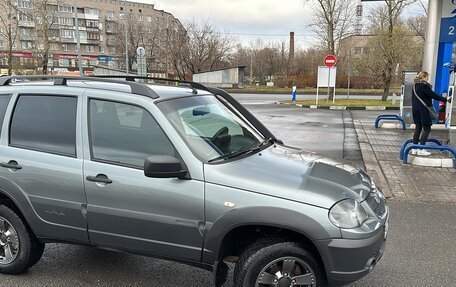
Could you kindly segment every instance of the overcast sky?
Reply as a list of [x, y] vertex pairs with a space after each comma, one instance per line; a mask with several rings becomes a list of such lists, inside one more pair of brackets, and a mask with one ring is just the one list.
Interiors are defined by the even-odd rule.
[[[312, 46], [315, 42], [315, 37], [307, 27], [312, 16], [312, 11], [308, 5], [304, 5], [302, 0], [187, 0], [137, 0], [146, 3], [154, 3], [156, 9], [164, 10], [171, 13], [183, 23], [193, 19], [200, 21], [206, 21], [212, 24], [220, 31], [235, 34], [239, 41], [246, 45], [259, 38], [266, 42], [285, 40], [288, 44], [289, 31], [294, 31], [296, 36], [296, 48], [306, 48]], [[365, 11], [366, 15], [369, 9], [375, 5], [381, 5], [378, 3], [364, 3]], [[416, 13], [416, 7], [413, 7], [406, 12], [409, 15]]]

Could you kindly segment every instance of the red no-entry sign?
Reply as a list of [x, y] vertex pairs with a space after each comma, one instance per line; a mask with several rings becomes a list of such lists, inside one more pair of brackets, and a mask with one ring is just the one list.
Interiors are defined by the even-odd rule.
[[324, 63], [326, 67], [331, 68], [335, 66], [337, 62], [337, 60], [336, 56], [332, 55], [327, 55], [324, 60]]

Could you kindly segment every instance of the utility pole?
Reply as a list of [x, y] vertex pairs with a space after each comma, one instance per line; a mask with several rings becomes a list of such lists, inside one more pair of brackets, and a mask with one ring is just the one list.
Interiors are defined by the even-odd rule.
[[78, 65], [80, 76], [84, 75], [83, 74], [82, 60], [81, 51], [80, 39], [79, 28], [77, 10], [77, 5], [76, 0], [73, 0], [74, 17], [76, 30], [77, 45], [78, 61]]

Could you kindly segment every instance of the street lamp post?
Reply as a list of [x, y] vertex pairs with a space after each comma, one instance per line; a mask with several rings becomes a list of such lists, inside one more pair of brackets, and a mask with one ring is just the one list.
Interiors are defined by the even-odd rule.
[[78, 66], [80, 75], [82, 76], [83, 74], [82, 60], [81, 51], [80, 39], [79, 28], [77, 10], [77, 5], [76, 0], [73, 0], [75, 25], [76, 29], [77, 48], [78, 56]]

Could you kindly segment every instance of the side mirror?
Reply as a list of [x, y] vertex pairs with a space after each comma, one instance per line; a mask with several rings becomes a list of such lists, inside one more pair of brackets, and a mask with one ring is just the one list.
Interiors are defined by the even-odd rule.
[[153, 155], [155, 156], [150, 156], [145, 160], [144, 167], [144, 173], [146, 177], [157, 178], [184, 178], [188, 171], [182, 164], [181, 161], [174, 157], [166, 155]]

